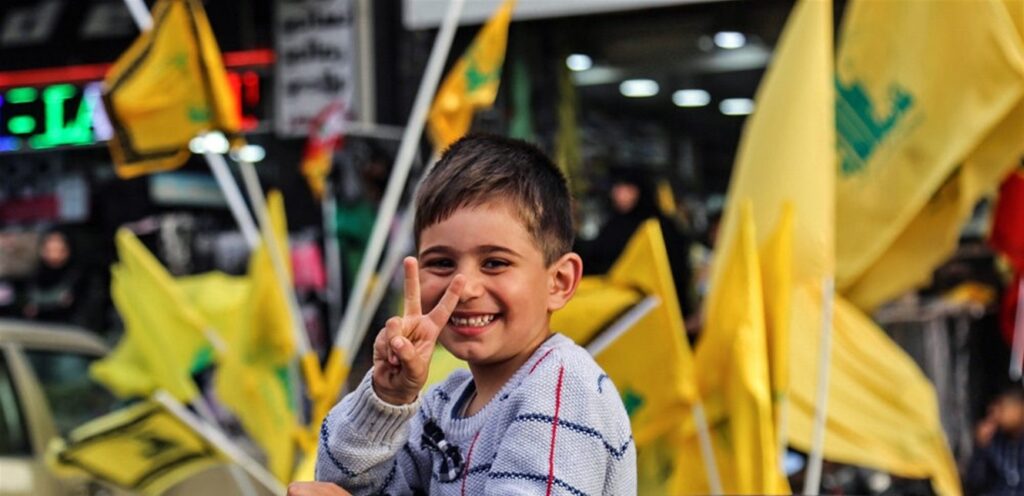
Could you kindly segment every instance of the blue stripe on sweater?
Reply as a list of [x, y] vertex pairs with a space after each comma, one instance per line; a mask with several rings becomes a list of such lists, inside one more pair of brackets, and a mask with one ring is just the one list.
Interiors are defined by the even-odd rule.
[[[548, 479], [548, 475], [511, 472], [493, 472], [488, 475], [492, 479], [510, 479], [527, 480], [546, 483]], [[556, 477], [553, 481], [555, 485], [559, 486], [577, 496], [587, 496], [587, 494]]]
[[387, 476], [383, 484], [380, 488], [375, 494], [380, 495], [386, 495], [385, 491], [390, 485], [394, 481], [397, 470], [397, 459], [393, 462], [392, 467]]
[[324, 447], [324, 451], [330, 460], [338, 470], [348, 477], [356, 477], [357, 475], [355, 472], [343, 466], [335, 457], [331, 452], [329, 448], [330, 444], [328, 442], [328, 425], [327, 418], [325, 418], [322, 424], [320, 434], [320, 444]]
[[[582, 425], [570, 422], [563, 419], [558, 419], [559, 426], [592, 437], [601, 441], [605, 448], [614, 459], [619, 460], [623, 457], [633, 439], [631, 435], [621, 447], [617, 448], [604, 438], [600, 432], [592, 428]], [[554, 417], [548, 415], [537, 413], [530, 413], [517, 416], [513, 422], [538, 422], [550, 424], [554, 421]]]

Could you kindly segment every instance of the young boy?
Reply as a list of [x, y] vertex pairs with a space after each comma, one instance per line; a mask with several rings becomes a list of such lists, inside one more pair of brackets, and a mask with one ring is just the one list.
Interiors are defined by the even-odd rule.
[[[570, 301], [582, 274], [582, 260], [570, 251], [573, 240], [571, 199], [564, 177], [542, 152], [523, 142], [485, 135], [470, 135], [450, 146], [417, 193], [415, 228], [418, 257], [405, 259], [405, 315], [390, 319], [374, 341], [373, 367], [358, 387], [334, 407], [322, 425], [316, 472], [316, 480], [333, 482], [355, 494], [518, 494], [627, 495], [636, 493], [635, 451], [627, 415], [614, 385], [584, 349], [549, 329], [550, 315]], [[468, 362], [470, 371], [457, 371], [440, 384], [421, 394], [434, 346], [437, 340], [454, 355]]]

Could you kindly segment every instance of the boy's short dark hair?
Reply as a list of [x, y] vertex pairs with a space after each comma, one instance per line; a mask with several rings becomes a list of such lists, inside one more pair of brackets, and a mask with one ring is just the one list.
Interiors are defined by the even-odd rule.
[[571, 249], [574, 238], [571, 196], [564, 175], [542, 151], [527, 142], [486, 134], [470, 134], [457, 141], [446, 150], [434, 168], [424, 179], [416, 195], [415, 239], [418, 247], [421, 233], [424, 229], [448, 218], [459, 208], [475, 206], [494, 201], [508, 201], [537, 243], [548, 266]]

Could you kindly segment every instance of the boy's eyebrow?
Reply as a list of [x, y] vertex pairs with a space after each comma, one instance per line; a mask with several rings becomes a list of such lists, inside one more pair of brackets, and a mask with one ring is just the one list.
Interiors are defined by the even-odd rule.
[[432, 254], [448, 254], [452, 252], [452, 248], [444, 245], [436, 245], [428, 248], [420, 252], [419, 256], [422, 257]]
[[492, 253], [506, 253], [515, 256], [519, 256], [519, 253], [512, 249], [504, 246], [494, 245], [483, 245], [478, 247], [477, 251], [481, 253], [491, 254]]
[[[484, 254], [501, 253], [505, 253], [513, 256], [520, 257], [519, 253], [512, 249], [504, 246], [496, 245], [481, 245], [475, 249], [476, 252]], [[423, 257], [434, 254], [442, 254], [447, 255], [452, 253], [454, 249], [445, 245], [437, 245], [424, 249], [418, 256]]]

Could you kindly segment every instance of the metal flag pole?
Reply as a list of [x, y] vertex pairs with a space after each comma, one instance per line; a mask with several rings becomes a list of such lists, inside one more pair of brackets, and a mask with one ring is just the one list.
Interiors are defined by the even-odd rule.
[[803, 490], [804, 495], [820, 494], [820, 489], [827, 408], [831, 350], [834, 290], [834, 278], [829, 275], [824, 278], [822, 289], [822, 331], [820, 340], [817, 387], [811, 449], [808, 460], [805, 483]]
[[333, 390], [326, 393], [335, 397], [339, 392], [340, 384], [344, 377], [348, 359], [344, 355], [353, 351], [343, 347], [346, 340], [351, 341], [360, 318], [359, 314], [366, 296], [369, 283], [383, 252], [386, 235], [393, 219], [419, 144], [429, 108], [439, 82], [457, 27], [457, 23], [465, 0], [452, 0], [433, 46], [408, 122], [403, 134], [397, 157], [376, 217], [373, 229], [343, 315], [341, 324], [335, 337], [335, 344], [327, 364], [325, 378]]
[[1015, 381], [1020, 380], [1022, 376], [1022, 368], [1024, 368], [1024, 273], [1018, 278], [1018, 287], [1017, 304], [1015, 316], [1015, 324], [1012, 345], [1012, 352], [1009, 373], [1010, 378]]

